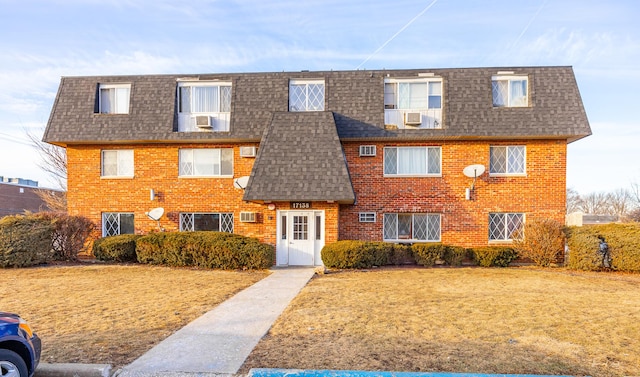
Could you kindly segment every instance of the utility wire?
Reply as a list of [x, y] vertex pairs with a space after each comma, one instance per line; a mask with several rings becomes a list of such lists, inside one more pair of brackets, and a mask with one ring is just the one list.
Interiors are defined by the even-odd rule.
[[416, 20], [421, 16], [435, 4], [439, 0], [433, 0], [432, 2], [412, 19], [407, 23], [397, 32], [368, 57], [361, 63], [355, 68], [358, 69], [361, 67], [380, 51], [401, 33]]

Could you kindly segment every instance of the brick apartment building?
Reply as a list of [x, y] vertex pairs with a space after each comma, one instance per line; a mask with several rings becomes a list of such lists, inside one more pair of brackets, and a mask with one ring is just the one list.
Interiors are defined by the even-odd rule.
[[[408, 243], [435, 242], [464, 246], [510, 243], [513, 231], [530, 218], [551, 218], [564, 223], [565, 209], [567, 144], [592, 134], [571, 66], [492, 68], [389, 70], [80, 77], [63, 77], [43, 140], [66, 148], [68, 161], [68, 203], [70, 214], [84, 215], [101, 225], [103, 236], [125, 233], [144, 233], [162, 228], [168, 231], [211, 230], [231, 232], [254, 237], [276, 246], [277, 265], [319, 265], [321, 246], [344, 238]], [[469, 165], [482, 165], [487, 170], [473, 179], [462, 173]], [[158, 206], [165, 210], [158, 223], [145, 214]]]
[[46, 189], [38, 187], [38, 182], [29, 179], [15, 178], [11, 178], [0, 176], [0, 218], [11, 215], [22, 214], [29, 212], [37, 212], [50, 210], [45, 202], [38, 193], [43, 192], [53, 195], [62, 194], [58, 190]]

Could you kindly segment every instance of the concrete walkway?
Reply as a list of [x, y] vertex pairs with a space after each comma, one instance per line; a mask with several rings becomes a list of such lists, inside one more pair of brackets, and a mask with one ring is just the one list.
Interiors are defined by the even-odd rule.
[[220, 304], [214, 309], [195, 320], [163, 341], [120, 371], [118, 375], [122, 377], [176, 375], [207, 375], [236, 374], [253, 349], [292, 300], [307, 283], [314, 274], [314, 268], [308, 268], [277, 268], [267, 277]]

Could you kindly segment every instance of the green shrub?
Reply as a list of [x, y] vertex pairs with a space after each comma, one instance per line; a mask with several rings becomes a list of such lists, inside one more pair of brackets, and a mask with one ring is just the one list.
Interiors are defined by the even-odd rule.
[[494, 266], [499, 267], [506, 267], [514, 260], [518, 258], [518, 253], [512, 247], [490, 246], [485, 247], [471, 248], [469, 251], [476, 264], [483, 267], [490, 267]]
[[412, 249], [411, 245], [401, 244], [391, 244], [393, 248], [393, 251], [387, 264], [397, 265], [395, 266], [404, 265], [415, 265], [416, 261], [413, 255]]
[[55, 228], [51, 221], [31, 215], [27, 216], [8, 216], [0, 219], [0, 267], [25, 267], [32, 266], [48, 262], [53, 259], [53, 253], [52, 238]]
[[417, 243], [412, 245], [412, 251], [417, 264], [420, 265], [429, 267], [435, 265], [436, 260], [443, 260], [445, 252], [447, 246], [440, 243]]
[[458, 266], [462, 265], [462, 261], [467, 257], [468, 253], [467, 249], [462, 247], [456, 246], [447, 246], [444, 253], [443, 258], [446, 264], [452, 266]]
[[53, 260], [77, 261], [79, 253], [83, 250], [88, 239], [95, 228], [95, 224], [84, 216], [70, 216], [65, 213], [51, 212], [46, 212], [30, 215], [51, 222], [54, 226], [54, 231], [52, 235]]
[[273, 246], [261, 243], [256, 239], [229, 233], [204, 231], [200, 232], [171, 232], [153, 233], [136, 239], [136, 247], [137, 259], [140, 263], [157, 264], [173, 266], [194, 266], [206, 268], [229, 269], [262, 269], [272, 267], [274, 259], [274, 250]]
[[621, 271], [634, 272], [640, 271], [640, 224], [608, 224], [604, 225], [600, 225], [580, 227], [573, 227], [568, 230], [567, 242], [569, 249], [569, 254], [567, 266], [572, 269], [589, 270], [598, 270], [602, 268], [602, 257], [599, 251], [600, 236], [604, 238], [609, 247], [610, 255], [612, 260], [611, 265], [613, 269]]
[[380, 242], [372, 242], [349, 240], [341, 240], [324, 246], [321, 252], [321, 257], [325, 266], [331, 268], [370, 268], [374, 266], [380, 266], [388, 264], [393, 253], [393, 244]]
[[523, 230], [523, 236], [519, 239], [514, 240], [514, 246], [520, 256], [532, 260], [536, 265], [545, 267], [558, 262], [562, 260], [564, 251], [565, 239], [564, 226], [557, 221], [550, 219], [534, 219], [525, 223]]
[[136, 248], [136, 240], [141, 236], [133, 234], [123, 234], [125, 235], [120, 235], [101, 238], [95, 241], [93, 245], [93, 255], [99, 260], [105, 261], [126, 262], [133, 262], [137, 261]]

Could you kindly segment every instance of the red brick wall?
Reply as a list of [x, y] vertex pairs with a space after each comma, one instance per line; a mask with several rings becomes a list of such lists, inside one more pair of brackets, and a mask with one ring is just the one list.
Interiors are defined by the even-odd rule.
[[[566, 184], [566, 140], [538, 141], [449, 141], [441, 143], [383, 143], [349, 142], [343, 144], [357, 200], [355, 206], [341, 206], [339, 239], [383, 240], [383, 213], [441, 213], [441, 239], [443, 243], [469, 247], [488, 245], [488, 212], [523, 212], [526, 218], [552, 218], [564, 224]], [[405, 145], [442, 146], [442, 177], [405, 178], [383, 177], [384, 146], [407, 146]], [[526, 177], [489, 177], [488, 171], [489, 159], [489, 148], [493, 145], [526, 145]], [[473, 180], [462, 175], [463, 168], [472, 164], [483, 164], [488, 170], [476, 182], [472, 200], [465, 200], [465, 189], [471, 186]], [[377, 155], [373, 157], [359, 157], [359, 145], [377, 145]], [[359, 223], [358, 212], [377, 212], [376, 223]]]
[[[87, 216], [101, 228], [102, 212], [134, 212], [135, 233], [143, 234], [157, 229], [157, 223], [148, 218], [144, 213], [155, 207], [164, 207], [165, 214], [160, 221], [161, 227], [168, 231], [179, 230], [179, 212], [230, 212], [234, 214], [234, 233], [257, 238], [262, 241], [275, 245], [276, 237], [276, 210], [290, 210], [290, 203], [275, 203], [275, 210], [269, 210], [267, 205], [242, 201], [244, 191], [233, 187], [233, 178], [178, 178], [178, 148], [234, 148], [234, 177], [249, 176], [255, 159], [239, 157], [239, 145], [213, 145], [208, 144], [164, 145], [136, 145], [110, 146], [103, 148], [99, 145], [71, 146], [67, 147], [68, 165], [68, 193], [69, 213]], [[134, 178], [101, 178], [101, 149], [134, 149]], [[312, 202], [312, 210], [325, 210], [325, 243], [335, 242], [338, 238], [338, 203]], [[240, 222], [240, 211], [257, 212], [257, 220], [254, 224]], [[150, 197], [151, 188], [155, 191], [157, 198], [151, 202]]]
[[[536, 217], [552, 218], [564, 223], [566, 179], [566, 144], [565, 140], [541, 141], [523, 141], [504, 142], [476, 141], [436, 143], [377, 143], [377, 157], [359, 157], [359, 145], [373, 143], [348, 142], [343, 144], [357, 200], [355, 205], [339, 205], [335, 203], [313, 202], [312, 209], [325, 211], [325, 240], [326, 244], [343, 239], [382, 240], [382, 214], [392, 212], [428, 212], [441, 214], [441, 242], [464, 246], [488, 245], [488, 212], [524, 212], [528, 219]], [[166, 216], [162, 217], [160, 224], [166, 231], [179, 230], [178, 213], [183, 212], [232, 212], [234, 216], [234, 233], [255, 237], [274, 246], [276, 239], [276, 210], [289, 210], [289, 203], [275, 203], [277, 209], [269, 210], [266, 204], [251, 203], [242, 201], [243, 190], [233, 188], [233, 178], [178, 178], [178, 148], [234, 148], [234, 177], [249, 176], [255, 159], [239, 157], [239, 145], [183, 144], [167, 145], [146, 144], [138, 145], [109, 146], [103, 149], [134, 149], [134, 178], [100, 178], [101, 145], [68, 146], [67, 150], [68, 162], [68, 201], [70, 214], [87, 216], [101, 227], [101, 212], [134, 212], [136, 234], [157, 230], [157, 224], [145, 215], [153, 207], [164, 207]], [[383, 178], [383, 147], [395, 145], [442, 145], [442, 177], [414, 178]], [[462, 175], [462, 169], [469, 164], [482, 164], [489, 167], [489, 145], [526, 145], [527, 177], [490, 177], [487, 172], [477, 180], [472, 201], [465, 200], [465, 188], [470, 187], [472, 180]], [[359, 223], [358, 212], [377, 212], [377, 223]], [[240, 211], [257, 212], [257, 223], [240, 223]], [[150, 188], [156, 192], [157, 199], [150, 201]]]

